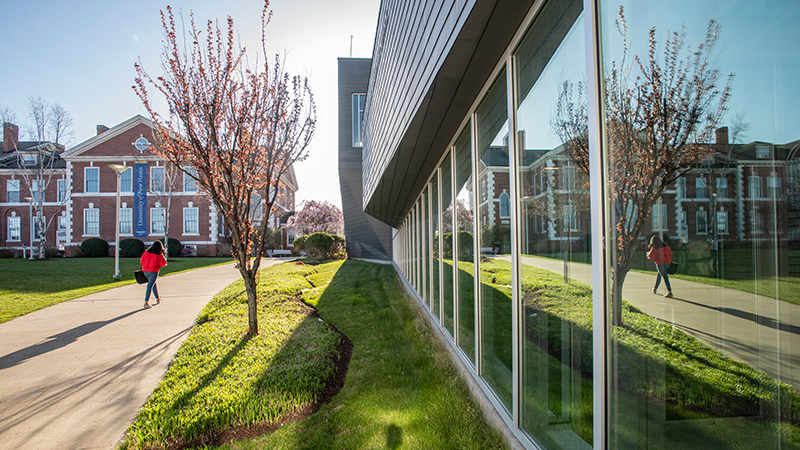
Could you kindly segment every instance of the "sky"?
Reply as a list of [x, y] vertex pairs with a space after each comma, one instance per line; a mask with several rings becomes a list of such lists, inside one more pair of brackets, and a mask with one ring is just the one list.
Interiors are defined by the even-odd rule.
[[[149, 117], [132, 88], [135, 76], [134, 63], [140, 60], [149, 74], [155, 77], [161, 74], [160, 58], [163, 34], [159, 11], [170, 5], [176, 13], [182, 12], [187, 21], [191, 10], [198, 25], [209, 19], [219, 19], [223, 28], [228, 15], [232, 17], [240, 40], [254, 59], [253, 51], [260, 50], [261, 0], [221, 1], [217, 0], [172, 2], [148, 0], [133, 2], [86, 0], [75, 2], [32, 0], [21, 2], [1, 0], [0, 16], [5, 19], [0, 27], [0, 40], [3, 44], [4, 65], [0, 73], [0, 107], [7, 107], [15, 113], [21, 139], [26, 139], [27, 103], [29, 97], [41, 97], [48, 102], [60, 104], [72, 116], [74, 136], [68, 144], [68, 148], [95, 136], [97, 124], [112, 127], [138, 114]], [[337, 81], [337, 58], [351, 56], [351, 35], [353, 57], [371, 57], [380, 0], [271, 0], [273, 18], [267, 29], [267, 51], [273, 54], [287, 52], [286, 69], [291, 73], [308, 77], [315, 97], [318, 119], [316, 132], [309, 149], [309, 158], [295, 167], [300, 189], [297, 194], [298, 206], [302, 200], [325, 200], [342, 207], [338, 180]]]

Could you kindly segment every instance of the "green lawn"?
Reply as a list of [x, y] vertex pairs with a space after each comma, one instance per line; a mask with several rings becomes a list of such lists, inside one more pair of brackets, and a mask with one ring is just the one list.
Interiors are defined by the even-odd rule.
[[[425, 318], [412, 306], [392, 266], [353, 261], [329, 261], [315, 266], [286, 263], [265, 269], [260, 276], [259, 293], [260, 335], [250, 341], [242, 338], [247, 318], [239, 281], [214, 298], [199, 316], [199, 323], [184, 343], [163, 380], [129, 430], [124, 448], [153, 448], [183, 442], [198, 446], [208, 444], [240, 425], [276, 429], [262, 436], [233, 442], [222, 449], [495, 449], [506, 448], [499, 434], [487, 424], [444, 349], [439, 347]], [[288, 422], [280, 419], [306, 407], [322, 393], [321, 381], [331, 375], [332, 360], [338, 357], [339, 335], [331, 332], [333, 325], [352, 340], [353, 348], [344, 388], [317, 412], [302, 421]], [[307, 307], [295, 299], [317, 308], [320, 319], [308, 314]]]
[[[122, 279], [114, 279], [114, 258], [57, 258], [40, 261], [17, 258], [0, 259], [0, 323], [45, 307], [123, 285], [134, 283], [133, 272], [141, 268], [138, 258], [120, 258], [120, 272]], [[168, 266], [160, 270], [162, 276], [208, 266], [223, 264], [231, 262], [231, 258], [203, 257], [170, 259]]]

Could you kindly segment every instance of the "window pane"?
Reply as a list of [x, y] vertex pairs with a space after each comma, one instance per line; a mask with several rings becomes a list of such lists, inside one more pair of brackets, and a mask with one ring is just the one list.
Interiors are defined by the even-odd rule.
[[99, 168], [94, 167], [85, 168], [85, 192], [99, 192]]
[[428, 209], [429, 205], [428, 196], [428, 190], [426, 187], [421, 194], [421, 209], [422, 219], [421, 236], [422, 242], [421, 246], [422, 250], [422, 282], [423, 288], [421, 292], [421, 296], [426, 304], [430, 305], [430, 245], [430, 238], [429, 234], [430, 228], [430, 215]]
[[162, 166], [155, 167], [151, 167], [151, 181], [150, 190], [153, 192], [164, 192], [166, 188], [165, 183], [165, 168]]
[[461, 133], [455, 144], [456, 158], [455, 176], [457, 196], [455, 205], [457, 230], [455, 240], [457, 248], [458, 318], [458, 341], [459, 345], [470, 360], [475, 364], [475, 297], [474, 292], [475, 256], [473, 236], [474, 197], [472, 183], [472, 154], [470, 134], [470, 124], [468, 123]]
[[184, 234], [199, 234], [198, 213], [198, 208], [184, 208]]
[[432, 236], [433, 240], [432, 245], [432, 258], [431, 277], [432, 281], [431, 300], [431, 310], [436, 317], [440, 317], [440, 281], [441, 261], [439, 249], [440, 247], [440, 235], [439, 220], [440, 214], [438, 196], [438, 177], [435, 173], [431, 182], [431, 209], [432, 213], [431, 220]]
[[352, 147], [363, 147], [363, 119], [365, 104], [366, 94], [361, 93], [352, 94]]
[[546, 4], [515, 52], [514, 58], [519, 89], [517, 101], [517, 158], [520, 193], [519, 205], [520, 255], [520, 295], [524, 325], [523, 337], [522, 426], [546, 449], [589, 448], [593, 441], [592, 422], [592, 332], [591, 249], [587, 147], [585, 134], [586, 102], [583, 94], [585, 74], [582, 2], [572, 0], [556, 0]]
[[120, 192], [132, 192], [133, 190], [132, 183], [132, 179], [133, 169], [131, 168], [121, 173], [120, 178]]
[[150, 212], [151, 228], [151, 234], [156, 234], [163, 235], [165, 232], [165, 210], [162, 208], [151, 208]]
[[120, 234], [133, 234], [132, 225], [132, 208], [125, 208], [120, 210]]
[[20, 202], [20, 180], [7, 180], [7, 202]]
[[443, 242], [442, 267], [443, 272], [442, 285], [442, 324], [449, 333], [451, 337], [454, 337], [454, 304], [453, 277], [454, 273], [452, 247], [453, 218], [452, 177], [452, 165], [450, 155], [448, 151], [441, 165], [442, 217], [442, 238]]
[[477, 208], [482, 222], [479, 237], [481, 257], [479, 268], [482, 303], [481, 316], [481, 365], [484, 378], [495, 391], [506, 407], [510, 410], [512, 403], [512, 334], [512, 317], [510, 264], [508, 258], [511, 248], [510, 219], [500, 217], [501, 195], [509, 193], [509, 172], [506, 73], [505, 69], [500, 73], [476, 111], [478, 161], [477, 166], [479, 183], [484, 191], [479, 194], [483, 200]]
[[[601, 1], [600, 15], [605, 86], [605, 170], [610, 174], [608, 206], [613, 212], [603, 227], [613, 231], [605, 245], [612, 251], [609, 304], [611, 315], [609, 355], [609, 440], [616, 448], [725, 449], [777, 449], [797, 446], [800, 424], [796, 408], [800, 399], [800, 336], [793, 327], [797, 324], [797, 250], [800, 246], [800, 204], [790, 197], [800, 119], [800, 86], [795, 82], [800, 64], [800, 51], [792, 28], [800, 17], [800, 2], [762, 2], [624, 1], [620, 18], [620, 1]], [[650, 211], [648, 192], [661, 196], [677, 219], [656, 235], [670, 248], [677, 275], [657, 274], [656, 265], [643, 250], [654, 236], [623, 227], [617, 206], [632, 198], [641, 212]], [[689, 198], [682, 197], [670, 182], [676, 177], [688, 184]], [[686, 141], [665, 140], [679, 129]], [[660, 70], [656, 78], [647, 72], [653, 68]], [[657, 259], [667, 251], [651, 253]]]
[[87, 235], [94, 236], [99, 235], [99, 209], [84, 209], [84, 234]]
[[7, 240], [12, 241], [19, 241], [21, 238], [21, 218], [18, 216], [8, 217], [8, 231]]

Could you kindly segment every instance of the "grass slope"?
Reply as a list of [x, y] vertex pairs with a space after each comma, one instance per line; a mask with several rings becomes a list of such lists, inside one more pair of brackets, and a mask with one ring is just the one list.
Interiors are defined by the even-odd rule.
[[[333, 261], [315, 265], [288, 263], [265, 269], [260, 276], [260, 336], [247, 342], [240, 337], [247, 323], [241, 286], [237, 283], [220, 293], [201, 313], [198, 326], [185, 341], [171, 367], [130, 429], [124, 448], [167, 448], [175, 444], [210, 445], [229, 427], [271, 421], [277, 430], [259, 437], [237, 441], [222, 447], [228, 449], [373, 449], [494, 449], [505, 448], [501, 436], [484, 421], [483, 416], [442, 348], [438, 348], [425, 319], [417, 315], [391, 266], [352, 261]], [[315, 399], [323, 389], [322, 380], [330, 377], [340, 338], [327, 323], [337, 326], [354, 344], [344, 388], [315, 414], [301, 421], [290, 422], [280, 419]], [[324, 323], [303, 309], [309, 307], [290, 299], [299, 293], [307, 304], [316, 307]]]

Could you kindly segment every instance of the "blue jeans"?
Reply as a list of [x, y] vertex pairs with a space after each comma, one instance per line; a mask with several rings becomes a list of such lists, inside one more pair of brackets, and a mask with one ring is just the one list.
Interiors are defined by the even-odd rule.
[[660, 284], [662, 276], [666, 286], [669, 292], [671, 292], [671, 287], [669, 279], [667, 272], [667, 268], [671, 265], [669, 264], [656, 264], [657, 270], [657, 275], [655, 284], [654, 289], [657, 289]]
[[158, 276], [158, 272], [143, 271], [148, 280], [146, 289], [145, 302], [148, 302], [152, 291], [156, 298], [159, 298], [158, 290], [157, 289], [156, 280]]

